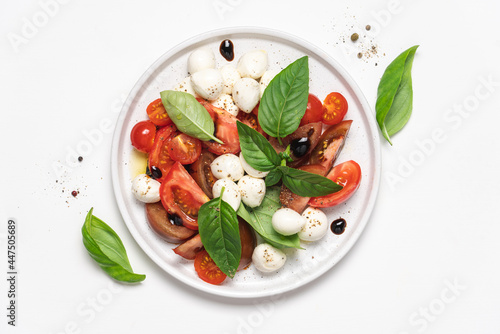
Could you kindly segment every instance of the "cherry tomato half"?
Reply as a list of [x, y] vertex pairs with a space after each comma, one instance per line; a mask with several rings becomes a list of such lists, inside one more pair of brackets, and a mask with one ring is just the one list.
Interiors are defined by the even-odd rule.
[[150, 121], [141, 121], [134, 125], [131, 131], [131, 135], [130, 136], [132, 144], [136, 149], [142, 152], [148, 153], [152, 148], [154, 144], [156, 132], [156, 126]]
[[340, 123], [343, 119], [348, 109], [348, 105], [347, 101], [343, 95], [337, 92], [331, 92], [325, 99], [323, 105], [323, 109], [322, 122], [328, 125], [332, 125]]
[[361, 180], [361, 167], [354, 161], [350, 160], [336, 166], [330, 171], [326, 177], [344, 187], [343, 189], [335, 193], [329, 195], [310, 198], [308, 205], [315, 207], [330, 207], [344, 202], [351, 197], [358, 188]]
[[161, 100], [162, 99], [157, 99], [149, 104], [146, 110], [147, 113], [149, 118], [155, 125], [160, 126], [165, 126], [173, 123], [171, 119], [169, 117], [165, 109]]
[[217, 285], [222, 283], [227, 277], [217, 266], [206, 250], [198, 252], [194, 261], [194, 266], [196, 271], [201, 279], [206, 282], [212, 284]]
[[179, 162], [184, 165], [193, 163], [200, 157], [201, 151], [201, 141], [195, 138], [189, 136], [183, 133], [180, 133], [171, 139], [169, 145], [169, 154], [172, 159]]
[[305, 124], [318, 122], [322, 121], [323, 111], [323, 106], [321, 102], [315, 95], [311, 94], [309, 94], [308, 99], [307, 108], [299, 126], [305, 125]]

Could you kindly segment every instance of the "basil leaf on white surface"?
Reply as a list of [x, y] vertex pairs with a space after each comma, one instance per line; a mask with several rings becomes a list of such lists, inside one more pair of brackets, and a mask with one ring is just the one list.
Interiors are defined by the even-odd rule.
[[411, 116], [413, 103], [413, 95], [411, 71], [414, 57], [418, 44], [401, 53], [386, 69], [380, 81], [378, 88], [376, 107], [376, 118], [383, 135], [386, 140], [392, 145], [390, 137], [401, 130], [406, 124]]
[[111, 227], [98, 218], [93, 215], [93, 208], [91, 208], [87, 215], [82, 229], [83, 243], [89, 254], [109, 276], [119, 281], [131, 283], [143, 281], [147, 276], [134, 273], [129, 262], [125, 248], [121, 240]]

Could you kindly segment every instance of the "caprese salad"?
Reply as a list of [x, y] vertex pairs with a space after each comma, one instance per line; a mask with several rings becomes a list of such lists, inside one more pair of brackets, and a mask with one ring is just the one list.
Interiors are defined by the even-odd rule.
[[[361, 168], [355, 161], [349, 161], [333, 166], [343, 146], [352, 122], [344, 119], [349, 104], [340, 92], [331, 92], [323, 100], [306, 91], [307, 106], [297, 112], [300, 116], [292, 132], [284, 136], [276, 135], [267, 129], [271, 127], [258, 111], [266, 101], [267, 108], [274, 88], [285, 81], [285, 73], [269, 68], [268, 53], [263, 50], [254, 50], [242, 55], [236, 66], [229, 63], [217, 69], [214, 51], [205, 47], [194, 51], [188, 58], [187, 67], [188, 76], [172, 89], [160, 93], [160, 97], [145, 108], [149, 120], [138, 122], [131, 131], [130, 137], [134, 149], [147, 153], [148, 166], [145, 172], [132, 179], [132, 191], [136, 199], [144, 203], [149, 226], [167, 242], [180, 244], [172, 250], [185, 259], [194, 260], [194, 267], [200, 278], [209, 283], [221, 284], [227, 276], [214, 261], [201, 240], [208, 240], [198, 233], [199, 210], [204, 204], [219, 197], [236, 213], [241, 248], [238, 271], [252, 263], [259, 271], [267, 273], [276, 272], [285, 264], [286, 256], [281, 249], [319, 240], [327, 233], [329, 225], [327, 217], [321, 209], [343, 203], [353, 195], [361, 182]], [[321, 185], [330, 186], [335, 183], [335, 192], [322, 192], [322, 196], [306, 196], [311, 187], [311, 194], [317, 194]], [[255, 151], [264, 152], [261, 160], [247, 158], [257, 156], [248, 150], [250, 144], [255, 145]], [[266, 151], [266, 147], [273, 147], [273, 152]], [[320, 180], [310, 175], [321, 175]], [[257, 216], [260, 226], [254, 224]], [[260, 237], [258, 246], [256, 232]]]

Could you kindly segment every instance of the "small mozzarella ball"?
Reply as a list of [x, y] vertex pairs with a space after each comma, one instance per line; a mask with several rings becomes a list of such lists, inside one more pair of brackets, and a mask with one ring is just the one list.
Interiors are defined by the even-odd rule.
[[187, 77], [177, 85], [175, 86], [173, 90], [176, 91], [178, 91], [188, 93], [196, 97], [196, 94], [191, 82], [191, 77]]
[[303, 227], [306, 223], [306, 218], [301, 215], [295, 211], [289, 208], [281, 208], [275, 212], [272, 218], [272, 224], [274, 229], [279, 233], [286, 236], [295, 234], [302, 230]]
[[264, 73], [259, 82], [260, 88], [260, 95], [262, 98], [262, 94], [263, 96], [265, 90], [271, 81], [279, 72], [275, 70], [269, 70]]
[[217, 99], [220, 95], [222, 91], [223, 85], [223, 81], [222, 76], [219, 70], [215, 69], [207, 69], [196, 72], [191, 76], [191, 81], [194, 91], [204, 99], [213, 100]]
[[214, 106], [225, 110], [231, 114], [235, 116], [237, 116], [239, 109], [234, 102], [232, 97], [231, 96], [231, 95], [226, 94], [222, 94], [215, 100], [210, 102], [214, 105]]
[[223, 187], [225, 188], [222, 196], [222, 200], [229, 204], [236, 212], [240, 205], [242, 199], [238, 187], [235, 182], [231, 181], [232, 180], [225, 178], [227, 179], [220, 179], [215, 182], [212, 189], [213, 194], [214, 198], [220, 197], [221, 191]]
[[225, 65], [220, 69], [223, 79], [224, 84], [222, 93], [226, 94], [230, 94], [232, 93], [232, 89], [234, 85], [241, 77], [239, 73], [235, 67], [231, 65]]
[[245, 53], [238, 61], [237, 69], [241, 77], [247, 77], [255, 79], [259, 78], [263, 75], [267, 68], [268, 64], [268, 56], [266, 51], [262, 50], [256, 50]]
[[265, 172], [259, 171], [255, 169], [246, 162], [244, 158], [243, 153], [240, 152], [240, 156], [239, 154], [241, 164], [246, 173], [253, 177], [258, 178], [264, 178], [270, 172]]
[[238, 181], [244, 174], [244, 170], [241, 164], [240, 160], [237, 155], [231, 154], [224, 154], [214, 159], [210, 166], [213, 174], [217, 179], [222, 179], [227, 178], [233, 181]]
[[160, 186], [160, 182], [157, 181], [145, 174], [140, 174], [133, 179], [132, 184], [132, 191], [136, 199], [142, 202], [147, 203], [154, 203], [160, 201], [160, 191], [159, 193]]
[[266, 273], [274, 272], [281, 268], [285, 264], [286, 260], [286, 255], [280, 250], [266, 243], [258, 245], [254, 250], [252, 256], [252, 261], [255, 267], [260, 271]]
[[257, 207], [261, 204], [263, 200], [266, 193], [266, 187], [264, 179], [256, 178], [248, 175], [244, 175], [238, 182], [238, 186], [241, 197], [243, 203], [252, 208]]
[[243, 111], [247, 113], [251, 112], [259, 102], [260, 98], [260, 91], [259, 84], [256, 80], [249, 78], [243, 78], [236, 82], [233, 88], [232, 93], [233, 99], [236, 105]]
[[196, 50], [191, 53], [188, 59], [188, 73], [193, 74], [202, 70], [209, 69], [215, 69], [215, 56], [212, 50], [208, 48], [204, 47]]
[[308, 207], [301, 215], [306, 218], [306, 223], [298, 234], [299, 238], [304, 241], [315, 241], [319, 240], [325, 236], [328, 230], [328, 222], [326, 214], [322, 211], [318, 209], [312, 207]]

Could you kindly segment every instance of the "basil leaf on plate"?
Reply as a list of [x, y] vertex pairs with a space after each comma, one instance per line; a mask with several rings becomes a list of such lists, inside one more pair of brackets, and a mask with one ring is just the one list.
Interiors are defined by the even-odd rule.
[[402, 129], [409, 119], [412, 111], [413, 94], [411, 72], [414, 57], [418, 44], [401, 53], [386, 69], [380, 81], [378, 88], [376, 107], [376, 118], [383, 135], [386, 140], [392, 145], [390, 137]]
[[213, 140], [223, 145], [223, 142], [214, 136], [214, 123], [208, 112], [195, 98], [195, 97], [188, 93], [167, 90], [160, 92], [161, 99], [169, 117], [180, 131], [192, 137], [205, 141]]
[[300, 196], [307, 197], [314, 197], [327, 195], [341, 190], [343, 187], [323, 176], [297, 169], [291, 168], [287, 166], [281, 166], [277, 168], [282, 172], [283, 176], [282, 175], [283, 184], [294, 193]]
[[220, 270], [229, 277], [233, 278], [239, 265], [241, 257], [241, 245], [237, 215], [233, 208], [227, 203], [222, 200], [223, 188], [220, 197], [211, 200], [203, 204], [199, 210], [198, 217], [199, 233], [203, 244], [208, 253]]
[[269, 171], [280, 165], [280, 158], [276, 151], [262, 134], [243, 123], [237, 121], [237, 126], [241, 150], [245, 161], [252, 167], [257, 170], [265, 172], [265, 171]]
[[267, 242], [277, 248], [297, 248], [301, 249], [300, 242], [298, 235], [284, 236], [275, 231], [272, 225], [272, 215], [282, 206], [279, 199], [280, 191], [280, 187], [270, 187], [266, 189], [266, 194], [261, 205], [255, 208], [251, 208], [246, 206], [242, 203], [238, 209], [237, 214], [251, 225], [254, 230]]
[[281, 180], [282, 176], [282, 173], [278, 168], [271, 170], [268, 174], [265, 179], [265, 184], [267, 188], [276, 184]]
[[134, 273], [129, 262], [125, 248], [121, 240], [114, 230], [101, 220], [93, 215], [93, 208], [91, 208], [86, 217], [82, 230], [83, 242], [85, 247], [90, 255], [108, 275], [119, 281], [126, 282], [139, 282], [144, 280], [146, 276]]
[[289, 65], [272, 79], [265, 91], [260, 102], [258, 118], [259, 123], [264, 131], [271, 136], [277, 138], [280, 144], [282, 138], [294, 132], [298, 127], [307, 107], [309, 88], [309, 78], [308, 57], [304, 56]]

